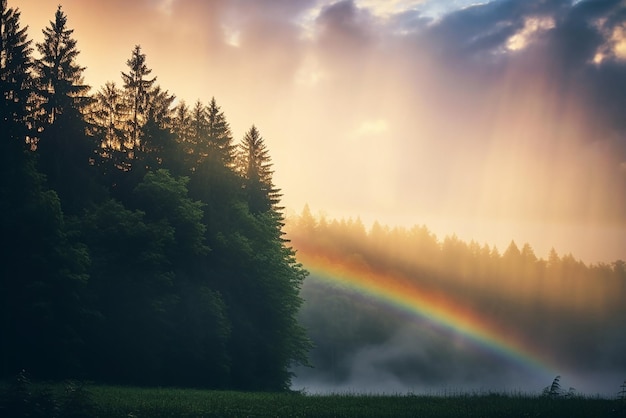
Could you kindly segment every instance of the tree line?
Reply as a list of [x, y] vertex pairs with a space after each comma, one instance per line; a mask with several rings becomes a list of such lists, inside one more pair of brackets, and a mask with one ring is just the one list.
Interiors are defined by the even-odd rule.
[[[551, 354], [564, 366], [600, 371], [626, 370], [626, 360], [623, 355], [626, 346], [621, 329], [626, 317], [626, 263], [620, 260], [610, 263], [586, 264], [570, 254], [559, 255], [555, 249], [550, 250], [547, 258], [538, 257], [528, 243], [520, 246], [513, 241], [502, 252], [494, 246], [464, 241], [453, 235], [440, 239], [425, 226], [403, 227], [388, 227], [376, 222], [368, 230], [359, 219], [329, 219], [324, 216], [313, 216], [307, 205], [301, 213], [287, 219], [287, 235], [298, 254], [329, 261], [334, 265], [401, 279], [414, 285], [416, 289], [443, 297], [450, 303], [489, 320], [501, 329], [512, 330]], [[414, 318], [403, 317], [367, 298], [351, 292], [340, 284], [329, 281], [313, 273], [303, 285], [302, 296], [305, 300], [299, 316], [315, 346], [311, 353], [311, 360], [318, 370], [302, 370], [297, 375], [329, 374], [337, 383], [349, 378], [351, 359], [361, 350], [392, 345], [405, 328], [417, 326]], [[422, 376], [433, 366], [411, 357], [414, 351], [395, 348], [395, 363], [406, 365], [398, 374]], [[436, 345], [438, 354], [451, 349], [448, 340], [437, 341], [427, 324], [418, 324], [416, 341], [423, 346]], [[452, 355], [459, 362], [459, 352]], [[448, 368], [443, 360], [441, 370]]]
[[274, 184], [271, 157], [260, 131], [253, 125], [236, 144], [228, 122], [215, 98], [189, 106], [158, 84], [139, 45], [132, 50], [119, 84], [109, 81], [94, 94], [84, 81], [77, 43], [61, 5], [47, 26], [42, 43], [33, 43], [20, 21], [20, 11], [0, 0], [0, 134], [0, 341], [0, 379], [25, 370], [35, 378], [54, 379], [70, 377], [125, 384], [176, 385], [280, 391], [289, 387], [291, 365], [305, 363], [310, 344], [296, 317], [301, 301], [298, 290], [307, 272], [296, 262], [295, 253], [284, 238], [280, 190]]

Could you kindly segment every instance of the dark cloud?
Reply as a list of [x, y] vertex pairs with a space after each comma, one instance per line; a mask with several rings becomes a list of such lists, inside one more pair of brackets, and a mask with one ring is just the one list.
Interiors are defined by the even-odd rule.
[[371, 15], [365, 10], [357, 8], [353, 0], [343, 0], [323, 8], [319, 16], [316, 20], [318, 42], [322, 52], [327, 51], [331, 51], [337, 54], [336, 58], [345, 54], [346, 51], [350, 51], [349, 55], [353, 59], [360, 60], [361, 56], [370, 52], [366, 49], [373, 47], [373, 43], [375, 39], [375, 22]]

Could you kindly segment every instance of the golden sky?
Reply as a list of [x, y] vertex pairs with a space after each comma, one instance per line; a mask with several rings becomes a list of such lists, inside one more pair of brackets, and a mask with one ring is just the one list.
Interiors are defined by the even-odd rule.
[[77, 57], [94, 92], [109, 80], [117, 83], [134, 46], [141, 45], [159, 85], [189, 103], [217, 98], [238, 141], [252, 124], [257, 125], [270, 150], [276, 171], [275, 182], [283, 191], [283, 202], [289, 210], [299, 212], [306, 203], [331, 217], [360, 217], [367, 225], [376, 220], [389, 225], [425, 224], [440, 236], [454, 232], [462, 239], [506, 246], [511, 239], [530, 243], [542, 257], [553, 245], [559, 253], [571, 252], [587, 261], [626, 259], [626, 125], [626, 1], [502, 0], [487, 1], [403, 0], [212, 0], [9, 0], [9, 7], [18, 7], [33, 39], [37, 42], [60, 2], [82, 53]]

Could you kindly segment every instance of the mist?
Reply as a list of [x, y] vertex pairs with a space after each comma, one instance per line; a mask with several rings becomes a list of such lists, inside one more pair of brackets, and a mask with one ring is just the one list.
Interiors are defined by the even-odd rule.
[[[409, 229], [385, 227], [377, 224], [367, 231], [359, 220], [338, 221], [312, 217], [306, 208], [301, 217], [288, 219], [288, 235], [304, 265], [313, 272], [305, 281], [301, 293], [304, 303], [299, 316], [315, 346], [310, 354], [312, 367], [296, 367], [292, 388], [310, 393], [409, 393], [442, 395], [454, 393], [518, 393], [538, 395], [559, 375], [563, 391], [581, 395], [614, 397], [626, 375], [626, 337], [622, 329], [626, 314], [622, 303], [626, 286], [623, 261], [586, 265], [570, 254], [558, 255], [553, 249], [547, 258], [537, 257], [530, 245], [512, 242], [500, 252], [497, 247], [462, 241], [453, 235], [439, 239], [424, 226]], [[421, 307], [409, 311], [371, 292], [364, 292], [359, 283], [370, 276], [384, 283], [402, 280], [425, 295], [424, 301], [441, 300], [496, 332], [499, 339], [522, 349], [512, 354], [509, 349], [501, 350], [484, 337], [443, 326], [439, 313], [427, 309], [425, 315], [419, 314]], [[349, 285], [343, 277], [354, 274]], [[455, 314], [453, 322], [464, 319]]]
[[[551, 377], [546, 374], [539, 376], [505, 360], [484, 352], [475, 343], [436, 329], [426, 323], [396, 317], [398, 329], [382, 341], [373, 342], [339, 353], [330, 364], [320, 364], [316, 348], [311, 352], [312, 368], [300, 367], [293, 370], [296, 376], [291, 388], [313, 394], [360, 393], [371, 394], [417, 394], [438, 395], [455, 394], [514, 393], [539, 395], [557, 374]], [[613, 324], [614, 330], [606, 330], [593, 336], [594, 340], [603, 346], [598, 352], [564, 353], [564, 357], [569, 357], [568, 367], [558, 371], [564, 390], [573, 389], [574, 393], [592, 396], [598, 395], [611, 398], [615, 396], [626, 375], [626, 368], [622, 361], [626, 343], [618, 324]], [[317, 323], [313, 319], [322, 313], [305, 303], [304, 310], [309, 310], [308, 329], [327, 326], [325, 322]], [[556, 350], [577, 351], [576, 347], [568, 347], [566, 340]], [[314, 278], [310, 278], [302, 295], [307, 300], [309, 289]], [[318, 347], [325, 347], [329, 342], [322, 339], [314, 341]], [[577, 335], [570, 338], [574, 341], [584, 337]], [[328, 289], [328, 297], [336, 293]], [[563, 339], [570, 337], [562, 334]]]

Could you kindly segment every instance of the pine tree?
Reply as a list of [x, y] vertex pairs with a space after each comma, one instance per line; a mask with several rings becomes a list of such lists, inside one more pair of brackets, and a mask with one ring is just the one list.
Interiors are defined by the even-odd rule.
[[191, 112], [185, 101], [181, 101], [174, 110], [173, 123], [173, 131], [176, 137], [178, 143], [176, 159], [183, 165], [182, 170], [185, 174], [189, 174], [191, 167], [189, 163], [189, 158], [193, 151], [192, 146]]
[[39, 377], [65, 377], [77, 369], [75, 362], [80, 348], [79, 327], [83, 319], [80, 292], [87, 278], [86, 267], [89, 261], [85, 248], [70, 237], [58, 195], [55, 191], [47, 189], [44, 178], [36, 168], [34, 156], [25, 152], [24, 144], [33, 125], [32, 88], [30, 48], [25, 29], [20, 29], [19, 12], [7, 7], [7, 0], [0, 0], [0, 89], [2, 93], [0, 112], [2, 138], [0, 144], [0, 249], [0, 333], [2, 340], [0, 347], [0, 376], [5, 377], [24, 367]]
[[114, 82], [107, 82], [96, 94], [88, 116], [89, 116], [92, 129], [99, 142], [101, 161], [99, 163], [105, 167], [105, 173], [107, 167], [113, 167], [123, 170], [125, 158], [123, 156], [126, 151], [124, 141], [124, 124], [125, 103], [123, 97], [123, 91], [117, 87]]
[[136, 148], [140, 146], [140, 136], [141, 128], [146, 120], [146, 115], [149, 93], [156, 81], [156, 77], [150, 79], [146, 78], [151, 74], [152, 70], [147, 67], [146, 62], [146, 55], [141, 52], [141, 47], [137, 44], [133, 51], [130, 59], [126, 63], [129, 68], [129, 73], [122, 72], [123, 85], [126, 91], [129, 109], [129, 133], [128, 144], [129, 148]]
[[215, 98], [212, 98], [207, 109], [207, 130], [208, 136], [207, 141], [209, 158], [212, 158], [227, 167], [232, 168], [235, 157], [236, 146], [233, 145], [233, 140], [231, 130], [223, 112], [216, 102]]
[[233, 143], [232, 133], [223, 111], [217, 104], [215, 98], [212, 98], [208, 107], [197, 101], [190, 113], [190, 118], [188, 124], [188, 143], [190, 144], [188, 153], [192, 155], [191, 162], [193, 171], [208, 160], [210, 165], [225, 167], [229, 169], [233, 169], [236, 151], [236, 147]]
[[281, 209], [277, 207], [280, 199], [280, 190], [275, 188], [272, 179], [272, 165], [270, 156], [264, 141], [257, 128], [253, 125], [245, 135], [240, 145], [238, 159], [238, 169], [243, 178], [244, 183], [243, 185], [250, 210], [253, 214], [264, 213], [274, 209]]
[[40, 167], [47, 176], [50, 186], [60, 195], [65, 211], [78, 212], [93, 189], [89, 181], [90, 176], [87, 170], [94, 164], [95, 150], [97, 145], [93, 138], [87, 135], [87, 127], [83, 113], [92, 99], [86, 95], [90, 87], [84, 84], [82, 75], [84, 70], [76, 61], [79, 54], [76, 40], [72, 38], [73, 30], [68, 28], [66, 15], [59, 6], [49, 26], [43, 30], [44, 42], [36, 44], [41, 57], [35, 61], [36, 82], [41, 103], [41, 128], [40, 139], [37, 144], [37, 149], [40, 156]]
[[173, 113], [172, 106], [175, 96], [169, 94], [169, 92], [160, 88], [160, 86], [156, 86], [149, 93], [147, 97], [145, 116], [146, 120], [141, 130], [142, 141], [139, 148], [136, 151], [136, 158], [142, 162], [142, 169], [149, 170], [155, 170], [158, 168], [176, 166], [176, 153], [177, 144], [173, 132]]
[[31, 52], [32, 54], [31, 41], [27, 37], [27, 28], [20, 28], [20, 14], [19, 10], [8, 7], [7, 0], [0, 0], [0, 121], [2, 122], [3, 140], [17, 141], [24, 145], [28, 139], [29, 127], [27, 119], [29, 115], [29, 99], [31, 95], [32, 80], [30, 74], [32, 63]]
[[199, 99], [197, 100], [190, 112], [189, 129], [188, 144], [187, 151], [189, 155], [189, 161], [188, 163], [192, 171], [196, 171], [201, 162], [205, 160], [208, 155], [208, 149], [202, 145], [206, 145], [206, 139], [208, 135], [208, 121], [206, 108]]
[[73, 30], [67, 27], [67, 17], [59, 5], [55, 15], [54, 21], [50, 21], [50, 25], [43, 30], [44, 41], [36, 45], [41, 57], [35, 61], [35, 67], [39, 89], [44, 102], [42, 106], [44, 110], [47, 123], [52, 124], [59, 114], [72, 110], [82, 111], [89, 101], [87, 94], [90, 87], [84, 84], [82, 75], [85, 68], [77, 64], [76, 59], [79, 54], [76, 40], [72, 38]]
[[[230, 305], [242, 307], [233, 311], [233, 351], [232, 374], [237, 386], [247, 389], [270, 389], [275, 390], [287, 388], [291, 379], [290, 366], [294, 364], [306, 364], [309, 343], [304, 330], [297, 321], [297, 314], [302, 301], [299, 295], [300, 286], [307, 273], [296, 261], [295, 253], [283, 236], [284, 219], [279, 206], [280, 196], [272, 181], [273, 172], [269, 152], [257, 128], [253, 125], [240, 144], [237, 168], [243, 182], [243, 197], [247, 205], [247, 211], [238, 222], [240, 235], [232, 239], [244, 241], [239, 243], [233, 242], [231, 248], [251, 248], [252, 252], [244, 251], [238, 256], [238, 275], [245, 280], [245, 285], [228, 291], [235, 299]], [[245, 347], [256, 347], [253, 351]]]

